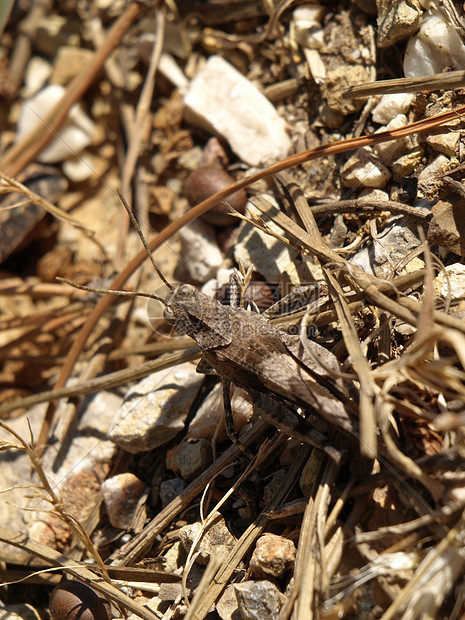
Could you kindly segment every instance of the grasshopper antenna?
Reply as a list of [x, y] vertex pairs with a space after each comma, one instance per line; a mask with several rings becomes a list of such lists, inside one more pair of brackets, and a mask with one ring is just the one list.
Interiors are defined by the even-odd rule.
[[118, 195], [123, 205], [127, 212], [131, 222], [137, 232], [140, 239], [149, 257], [156, 272], [165, 285], [172, 291], [174, 291], [174, 287], [169, 283], [158, 267], [155, 261], [152, 253], [144, 236], [135, 216], [134, 215], [131, 208], [118, 188], [117, 191]]
[[109, 294], [117, 296], [145, 297], [159, 301], [164, 304], [164, 299], [156, 295], [147, 293], [126, 291], [107, 289], [103, 289], [86, 286], [61, 277], [56, 277], [56, 281], [57, 280], [78, 289], [90, 292], [101, 294]]

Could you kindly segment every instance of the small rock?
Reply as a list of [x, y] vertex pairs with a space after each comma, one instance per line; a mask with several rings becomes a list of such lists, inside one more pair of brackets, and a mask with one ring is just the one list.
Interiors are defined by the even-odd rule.
[[392, 162], [390, 166], [393, 174], [393, 177], [396, 182], [400, 182], [404, 178], [412, 174], [420, 163], [424, 154], [424, 148], [420, 145], [410, 151], [399, 157]]
[[144, 492], [145, 486], [143, 482], [132, 473], [123, 473], [109, 478], [102, 483], [101, 490], [109, 519], [112, 526], [118, 529], [126, 529], [130, 528], [134, 520], [138, 502]]
[[428, 186], [431, 180], [434, 179], [436, 182], [436, 176], [445, 172], [450, 169], [450, 160], [443, 155], [439, 155], [419, 173], [418, 178], [418, 184], [424, 186]]
[[250, 569], [255, 575], [260, 577], [267, 576], [280, 577], [288, 570], [293, 567], [296, 556], [296, 549], [295, 545], [291, 540], [271, 533], [267, 533], [258, 539], [250, 562]]
[[380, 238], [374, 239], [372, 244], [369, 248], [365, 248], [353, 256], [349, 262], [363, 269], [367, 272], [382, 278], [391, 276], [397, 265], [413, 250], [417, 248], [420, 242], [415, 233], [416, 229], [414, 224], [406, 217], [397, 215], [389, 218], [384, 227], [385, 232], [379, 231]]
[[326, 68], [323, 61], [319, 51], [316, 49], [312, 49], [304, 48], [303, 52], [310, 72], [312, 77], [316, 84], [321, 85], [325, 83], [326, 79]]
[[227, 586], [222, 595], [216, 604], [216, 610], [221, 619], [222, 620], [240, 620], [241, 616], [238, 610], [238, 606], [234, 583]]
[[457, 131], [450, 131], [446, 130], [445, 132], [427, 135], [426, 142], [436, 151], [444, 154], [450, 157], [457, 156], [459, 151], [461, 136], [461, 132]]
[[211, 462], [212, 456], [212, 451], [210, 443], [204, 439], [190, 439], [181, 443], [174, 458], [174, 464], [176, 471], [186, 480], [191, 480], [204, 471]]
[[323, 93], [325, 97], [327, 104], [332, 111], [343, 115], [347, 115], [361, 110], [364, 104], [363, 98], [354, 98], [346, 97], [341, 94], [342, 90], [352, 85], [358, 85], [370, 81], [370, 77], [366, 69], [360, 65], [343, 65], [327, 73], [327, 78], [323, 88]]
[[50, 76], [52, 71], [52, 67], [43, 57], [33, 56], [26, 65], [26, 69], [24, 81], [24, 86], [21, 93], [23, 99], [29, 99], [39, 91], [43, 87]]
[[196, 373], [196, 365], [189, 362], [177, 366], [173, 369], [159, 371], [147, 377], [130, 389], [118, 413], [116, 427], [110, 432], [110, 439], [126, 451], [134, 453], [153, 449], [169, 441], [184, 428], [184, 424], [190, 408], [197, 394], [203, 380], [202, 376]]
[[[390, 141], [378, 144], [373, 147], [374, 152], [385, 165], [389, 165], [395, 158], [401, 156], [405, 149], [405, 139], [399, 139], [401, 140]], [[400, 128], [408, 124], [407, 117], [403, 114], [399, 114], [386, 125], [375, 132], [377, 133]]]
[[202, 128], [209, 132], [218, 134], [225, 138], [238, 157], [250, 165], [262, 165], [285, 157], [290, 150], [291, 142], [285, 130], [285, 124], [267, 98], [259, 92], [253, 84], [220, 56], [211, 56], [204, 67], [192, 81], [184, 98], [186, 120], [194, 125]]
[[386, 191], [378, 189], [365, 189], [360, 193], [359, 198], [360, 201], [370, 202], [373, 201], [388, 201], [390, 197]]
[[[211, 556], [222, 555], [230, 552], [236, 544], [236, 538], [230, 533], [222, 516], [218, 515], [217, 519], [210, 525], [202, 535], [199, 544], [196, 545], [196, 562], [202, 565], [207, 566]], [[196, 522], [185, 526], [179, 531], [179, 536], [182, 543], [188, 553], [192, 546], [203, 526], [200, 522]]]
[[[245, 222], [239, 227], [238, 238], [234, 250], [234, 256], [237, 263], [240, 259], [246, 267], [253, 264], [255, 271], [259, 273], [269, 282], [278, 282], [283, 272], [283, 265], [289, 264], [294, 257], [291, 249], [280, 241]], [[274, 227], [271, 223], [270, 228]]]
[[275, 620], [279, 617], [279, 613], [284, 602], [285, 598], [276, 586], [269, 581], [248, 581], [238, 584], [234, 584], [239, 609], [242, 620]]
[[64, 46], [59, 48], [56, 55], [50, 80], [52, 84], [66, 85], [72, 79], [81, 72], [83, 66], [88, 65], [93, 58], [94, 54], [91, 50], [78, 47]]
[[444, 247], [449, 251], [461, 256], [465, 256], [465, 200], [460, 200], [453, 204], [449, 202], [440, 200], [432, 208], [433, 217], [428, 228], [427, 239], [430, 244], [437, 244]]
[[439, 272], [433, 283], [436, 294], [444, 298], [448, 297], [450, 294], [450, 299], [453, 300], [461, 299], [465, 298], [465, 265], [456, 262], [455, 264], [449, 265]]
[[181, 542], [179, 541], [175, 541], [162, 556], [164, 562], [163, 566], [165, 571], [169, 573], [178, 573], [180, 569], [182, 570], [185, 565], [187, 557], [187, 554]]
[[207, 223], [198, 219], [181, 228], [179, 234], [181, 241], [182, 254], [183, 262], [191, 278], [196, 281], [204, 283], [215, 275], [223, 261], [223, 257], [217, 243], [213, 227]]
[[442, 72], [447, 69], [462, 69], [465, 64], [465, 47], [454, 26], [435, 14], [428, 16], [422, 20], [420, 31], [409, 40], [404, 57], [404, 73], [406, 77], [415, 77]]
[[321, 22], [324, 16], [324, 7], [317, 5], [304, 5], [296, 8], [293, 13], [292, 19], [295, 30], [295, 37], [299, 45], [305, 48], [316, 49], [322, 49], [324, 42], [324, 31]]
[[68, 179], [76, 183], [82, 182], [95, 174], [95, 165], [88, 153], [77, 157], [70, 157], [63, 162], [62, 168], [64, 173]]
[[379, 47], [384, 48], [391, 46], [397, 42], [405, 39], [416, 33], [420, 26], [420, 22], [422, 13], [422, 9], [418, 0], [377, 0], [378, 18], [377, 16], [378, 30], [378, 35], [377, 40]]
[[[188, 435], [193, 438], [203, 438], [211, 441], [216, 432], [218, 442], [225, 441], [227, 438], [223, 400], [223, 389], [222, 385], [217, 385], [210, 392], [200, 406], [189, 426]], [[235, 388], [231, 403], [235, 428], [238, 433], [245, 426], [252, 416], [253, 412], [252, 404], [246, 392], [238, 388]]]
[[159, 591], [158, 596], [162, 601], [174, 601], [183, 594], [183, 589], [181, 583], [171, 583], [167, 583], [161, 583]]
[[391, 176], [390, 171], [380, 162], [378, 158], [361, 147], [350, 158], [343, 167], [341, 173], [341, 180], [346, 187], [357, 187], [359, 186], [377, 188], [384, 188]]
[[[408, 110], [416, 95], [409, 93], [399, 93], [397, 94], [391, 94], [383, 95], [378, 103], [374, 108], [372, 112], [372, 117], [375, 122], [385, 124], [390, 123], [400, 115], [404, 115]], [[392, 147], [393, 142], [386, 142], [386, 145], [391, 145]], [[391, 128], [397, 128], [394, 124]], [[407, 124], [407, 120], [405, 117], [405, 124]], [[382, 147], [383, 145], [376, 145]]]
[[[38, 160], [43, 163], [55, 163], [75, 155], [91, 144], [95, 125], [84, 112], [79, 104], [74, 104], [70, 110], [66, 121], [60, 129], [60, 138], [55, 138], [39, 153]], [[58, 101], [60, 101], [65, 91], [64, 87], [57, 85], [51, 85], [43, 89], [36, 95], [22, 105], [17, 127], [16, 141], [19, 141], [43, 123], [43, 120]]]
[[186, 482], [179, 478], [173, 478], [168, 480], [161, 482], [159, 491], [159, 495], [161, 503], [163, 508], [167, 505], [182, 493], [186, 486]]
[[[113, 423], [115, 410], [119, 405], [122, 399], [111, 393], [101, 391], [98, 395], [86, 398], [83, 403], [83, 413], [77, 428], [73, 430], [71, 443], [63, 453], [55, 448], [47, 450], [42, 458], [43, 467], [48, 474], [51, 483], [58, 486], [57, 490], [67, 510], [81, 522], [85, 522], [100, 498], [100, 485], [108, 473], [111, 460], [115, 453], [115, 446], [105, 438]], [[0, 465], [3, 488], [10, 489], [3, 495], [4, 501], [0, 502], [0, 520], [19, 532], [26, 533], [35, 540], [62, 550], [70, 541], [71, 534], [67, 524], [52, 514], [27, 509], [37, 508], [37, 496], [26, 499], [24, 489], [20, 485], [28, 484], [38, 485], [37, 475], [31, 469], [30, 460], [24, 452], [16, 451], [5, 451], [0, 454]], [[44, 417], [44, 406], [38, 405], [23, 415], [8, 421], [9, 426], [28, 442], [30, 435], [29, 424], [36, 439]], [[66, 424], [66, 407], [62, 405], [58, 411], [58, 418]], [[12, 437], [6, 431], [0, 430], [0, 438], [12, 441]], [[15, 549], [20, 564], [25, 552]], [[5, 552], [4, 544], [0, 542], [0, 555]], [[8, 557], [11, 557], [12, 546], [8, 545]], [[55, 431], [56, 436], [61, 436], [60, 426]]]

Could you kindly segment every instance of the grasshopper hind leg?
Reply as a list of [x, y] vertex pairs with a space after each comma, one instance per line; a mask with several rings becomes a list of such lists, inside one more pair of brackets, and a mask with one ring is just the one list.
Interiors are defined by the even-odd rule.
[[226, 432], [231, 441], [236, 444], [245, 455], [251, 460], [254, 456], [240, 440], [238, 434], [235, 429], [231, 403], [231, 393], [232, 383], [229, 381], [223, 378], [223, 398], [225, 418]]

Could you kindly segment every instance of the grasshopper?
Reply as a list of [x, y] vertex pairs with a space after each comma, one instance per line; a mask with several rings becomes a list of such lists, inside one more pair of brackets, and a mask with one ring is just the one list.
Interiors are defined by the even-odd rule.
[[[165, 299], [157, 298], [165, 305], [164, 318], [174, 326], [179, 335], [187, 334], [195, 340], [203, 354], [203, 365], [212, 368], [222, 379], [227, 432], [231, 439], [238, 443], [233, 421], [230, 400], [231, 384], [243, 388], [251, 397], [256, 411], [279, 429], [300, 440], [320, 448], [338, 462], [342, 455], [319, 429], [338, 428], [353, 437], [357, 435], [357, 426], [348, 411], [356, 412], [357, 408], [340, 381], [333, 378], [339, 375], [339, 363], [334, 355], [316, 342], [308, 341], [305, 351], [299, 336], [286, 333], [269, 322], [266, 316], [238, 307], [224, 305], [213, 298], [202, 293], [192, 285], [180, 284], [175, 288], [168, 282], [157, 266], [142, 232], [128, 204], [120, 194], [121, 199], [158, 275], [171, 291]], [[296, 412], [296, 408], [311, 416], [310, 420]], [[232, 301], [238, 296], [233, 294]]]
[[[300, 337], [279, 329], [268, 320], [267, 316], [238, 307], [225, 305], [188, 284], [183, 284], [173, 287], [159, 270], [137, 221], [124, 197], [119, 195], [157, 273], [170, 290], [165, 299], [151, 294], [111, 291], [79, 286], [77, 287], [102, 293], [145, 296], [162, 302], [165, 308], [163, 317], [173, 325], [179, 335], [187, 334], [195, 340], [203, 355], [201, 363], [203, 370], [212, 369], [222, 378], [227, 432], [231, 439], [240, 445], [234, 429], [230, 400], [231, 384], [245, 390], [251, 396], [255, 411], [279, 429], [291, 436], [321, 449], [336, 461], [340, 462], [341, 454], [322, 431], [338, 429], [353, 437], [358, 434], [356, 422], [349, 412], [356, 413], [356, 404], [348, 395], [348, 391], [337, 377], [340, 373], [338, 361], [334, 355], [316, 342], [308, 341], [304, 350]], [[70, 284], [75, 284], [60, 278]]]
[[[223, 380], [225, 409], [228, 434], [234, 441], [234, 431], [229, 399], [231, 384], [242, 388], [249, 393], [259, 414], [281, 430], [302, 441], [318, 446], [338, 461], [341, 455], [318, 429], [336, 427], [353, 436], [355, 432], [355, 425], [348, 412], [356, 406], [345, 393], [342, 385], [337, 385], [333, 377], [339, 373], [339, 365], [335, 356], [316, 342], [309, 341], [311, 356], [304, 350], [299, 336], [286, 333], [269, 322], [265, 316], [240, 308], [226, 306], [199, 291], [193, 285], [181, 284], [169, 293], [165, 300], [164, 318], [174, 325], [177, 333], [190, 335], [197, 343], [203, 354], [203, 358]], [[295, 412], [296, 407], [310, 415], [312, 424], [304, 417]]]

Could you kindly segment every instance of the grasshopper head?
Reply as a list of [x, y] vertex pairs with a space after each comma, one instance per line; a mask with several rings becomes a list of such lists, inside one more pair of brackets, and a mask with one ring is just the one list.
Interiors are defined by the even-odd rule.
[[180, 334], [187, 334], [193, 337], [201, 327], [203, 312], [203, 305], [201, 299], [201, 294], [194, 286], [187, 284], [181, 284], [172, 292], [167, 295], [165, 302], [164, 318], [175, 327], [176, 331]]

